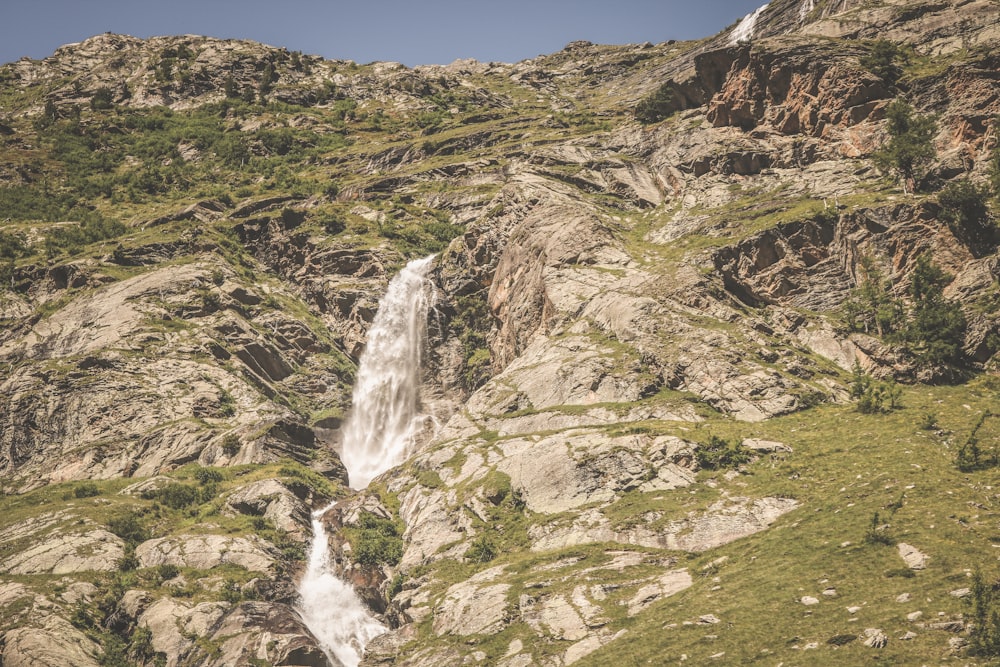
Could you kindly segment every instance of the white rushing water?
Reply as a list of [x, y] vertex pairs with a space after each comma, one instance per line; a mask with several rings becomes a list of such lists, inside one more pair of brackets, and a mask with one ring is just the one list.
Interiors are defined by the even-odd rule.
[[[421, 431], [425, 418], [419, 411], [420, 362], [427, 317], [433, 295], [433, 288], [427, 276], [433, 257], [411, 261], [390, 283], [369, 331], [366, 349], [362, 356], [352, 398], [352, 409], [343, 430], [342, 457], [352, 488], [363, 488], [377, 475], [402, 462], [412, 448], [415, 435]], [[301, 616], [324, 650], [347, 667], [357, 667], [368, 641], [387, 630], [373, 618], [350, 585], [337, 577], [330, 566], [327, 534], [320, 518], [332, 505], [313, 513], [313, 536], [306, 572], [299, 586]]]
[[766, 3], [743, 18], [730, 34], [730, 44], [737, 44], [752, 39], [755, 32], [757, 20], [767, 7], [769, 3]]
[[422, 430], [426, 417], [418, 411], [421, 355], [428, 313], [433, 295], [433, 288], [426, 275], [431, 265], [432, 257], [410, 262], [391, 282], [369, 331], [366, 349], [362, 356], [352, 399], [351, 413], [343, 431], [342, 461], [347, 469], [352, 488], [364, 488], [377, 475], [402, 462], [412, 447], [414, 438]]
[[799, 11], [799, 22], [801, 23], [805, 21], [811, 11], [812, 12], [815, 8], [815, 0], [803, 0], [802, 4]]

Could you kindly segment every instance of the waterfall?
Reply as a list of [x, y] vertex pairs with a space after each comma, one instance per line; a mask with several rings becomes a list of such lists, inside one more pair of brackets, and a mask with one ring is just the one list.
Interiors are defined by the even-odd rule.
[[[426, 417], [419, 413], [419, 389], [421, 354], [427, 316], [434, 290], [427, 276], [433, 257], [410, 262], [390, 283], [369, 331], [366, 349], [362, 356], [352, 398], [351, 412], [343, 429], [342, 457], [352, 488], [364, 488], [373, 478], [402, 461], [412, 448], [414, 439], [422, 428]], [[333, 504], [314, 513], [312, 522], [313, 536], [307, 568], [299, 587], [302, 619], [328, 655], [348, 667], [357, 667], [368, 640], [385, 632], [386, 628], [373, 618], [350, 585], [336, 576], [330, 567], [327, 534], [320, 518]]]
[[803, 0], [802, 4], [799, 11], [799, 22], [803, 24], [809, 15], [815, 8], [815, 0]]
[[343, 444], [341, 458], [348, 471], [351, 487], [364, 489], [374, 477], [402, 461], [411, 449], [414, 438], [423, 427], [426, 417], [418, 412], [421, 354], [428, 311], [434, 293], [426, 275], [433, 257], [410, 262], [391, 282], [369, 331], [366, 349], [362, 357], [354, 390], [350, 417], [343, 430]]
[[730, 34], [730, 44], [734, 45], [744, 41], [751, 40], [754, 35], [757, 21], [759, 17], [767, 7], [769, 3], [766, 3], [743, 18]]

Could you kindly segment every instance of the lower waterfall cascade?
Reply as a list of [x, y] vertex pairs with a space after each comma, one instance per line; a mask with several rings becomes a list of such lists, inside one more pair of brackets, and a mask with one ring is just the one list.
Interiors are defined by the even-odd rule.
[[[427, 276], [433, 260], [433, 256], [409, 262], [391, 281], [369, 330], [366, 348], [361, 358], [352, 398], [351, 412], [343, 428], [341, 459], [346, 467], [352, 489], [365, 488], [373, 478], [403, 461], [413, 448], [415, 436], [422, 431], [427, 417], [420, 412], [419, 397], [421, 359], [428, 313], [433, 301], [433, 285]], [[299, 585], [301, 617], [327, 654], [347, 667], [359, 665], [366, 643], [388, 630], [373, 617], [350, 585], [335, 574], [330, 561], [329, 538], [320, 518], [333, 504], [313, 512], [313, 534], [306, 571]]]

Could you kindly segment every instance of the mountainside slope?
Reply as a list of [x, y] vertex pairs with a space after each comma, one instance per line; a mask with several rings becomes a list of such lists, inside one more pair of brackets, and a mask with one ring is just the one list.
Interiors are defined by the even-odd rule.
[[[988, 615], [996, 562], [1000, 293], [997, 226], [1000, 2], [774, 2], [747, 21], [701, 42], [606, 46], [577, 41], [558, 53], [515, 64], [464, 62], [420, 68], [332, 61], [256, 44], [188, 36], [143, 40], [108, 34], [0, 68], [0, 479], [5, 493], [0, 533], [2, 664], [332, 665], [294, 609], [312, 508], [342, 498], [325, 516], [337, 568], [392, 631], [371, 642], [363, 664], [741, 664], [922, 664], [931, 658], [986, 665], [998, 651]], [[424, 371], [423, 408], [440, 425], [405, 463], [353, 493], [336, 451], [358, 359], [384, 287], [406, 259], [435, 253], [436, 294]]]

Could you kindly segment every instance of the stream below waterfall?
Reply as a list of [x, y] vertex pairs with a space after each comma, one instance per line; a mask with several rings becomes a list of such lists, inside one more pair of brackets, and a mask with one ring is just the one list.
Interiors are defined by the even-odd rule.
[[[427, 417], [420, 413], [419, 392], [421, 359], [428, 313], [433, 300], [433, 286], [427, 276], [434, 256], [409, 262], [391, 281], [369, 330], [366, 348], [361, 358], [352, 398], [351, 411], [343, 428], [341, 459], [348, 472], [350, 487], [364, 489], [374, 477], [402, 462], [411, 451], [416, 435], [422, 430]], [[329, 657], [348, 667], [357, 667], [367, 642], [387, 630], [369, 612], [351, 586], [336, 575], [330, 561], [329, 538], [320, 518], [333, 504], [313, 513], [313, 536], [309, 551], [307, 568], [299, 587], [301, 602], [299, 610], [303, 620]]]

